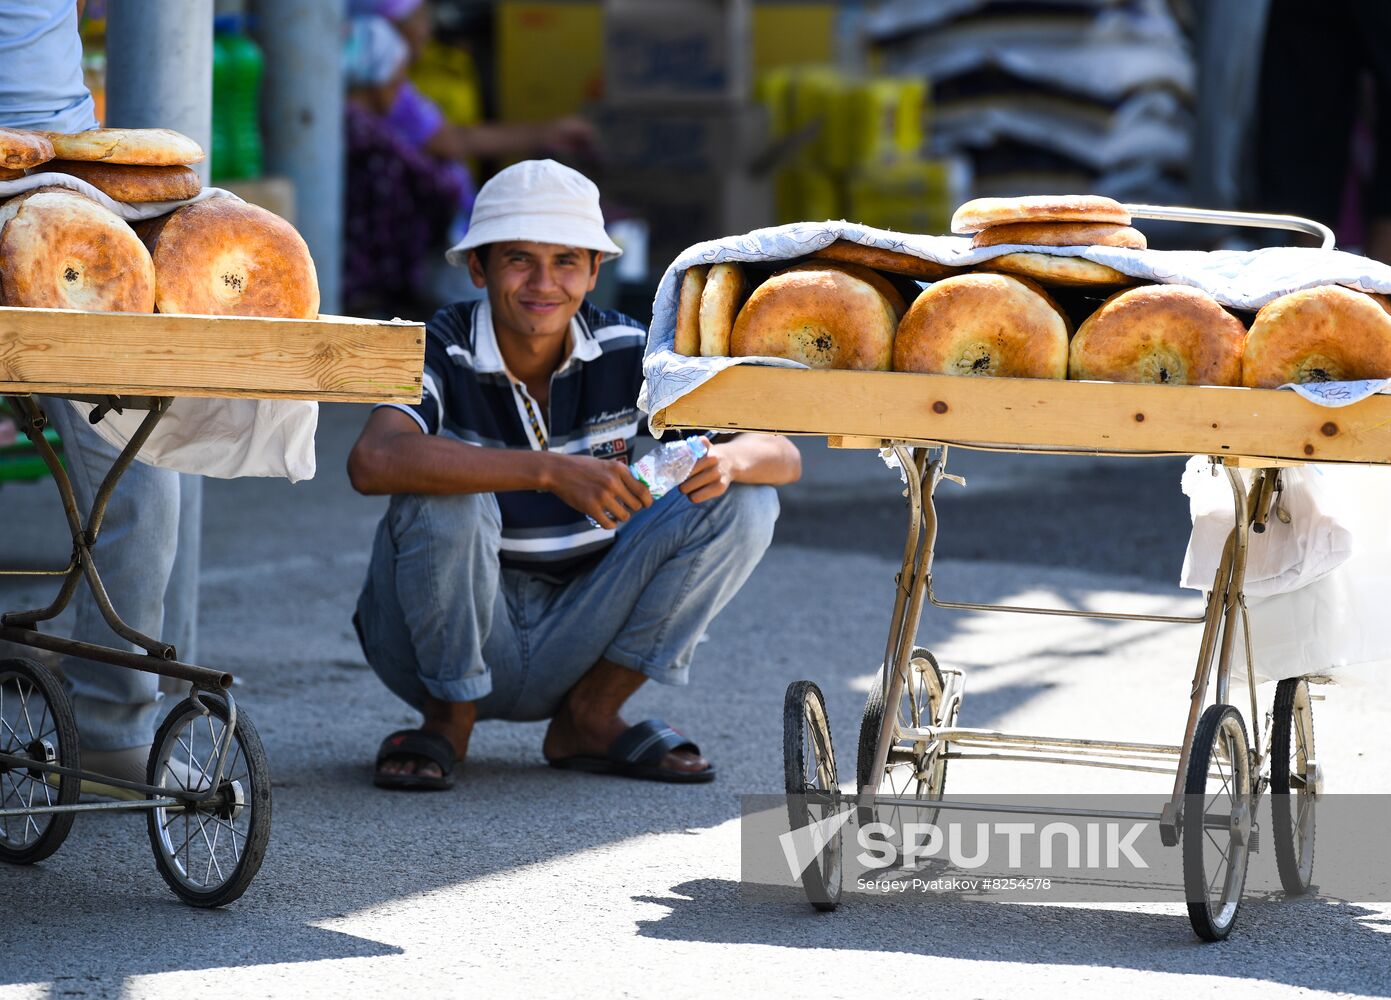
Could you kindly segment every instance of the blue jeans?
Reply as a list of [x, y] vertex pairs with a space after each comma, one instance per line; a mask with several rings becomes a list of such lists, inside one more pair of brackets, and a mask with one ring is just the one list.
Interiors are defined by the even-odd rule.
[[479, 717], [523, 721], [553, 717], [572, 686], [602, 657], [665, 684], [685, 685], [694, 649], [709, 622], [740, 589], [771, 541], [779, 504], [773, 487], [736, 485], [720, 498], [697, 504], [675, 491], [620, 526], [615, 542], [594, 567], [561, 585], [500, 565], [501, 517], [493, 494], [395, 495], [377, 530], [368, 577], [358, 603], [358, 619], [366, 658], [389, 689], [418, 710], [427, 699], [477, 702]]
[[[183, 661], [194, 661], [201, 538], [202, 479], [135, 462], [127, 469], [111, 498], [93, 556], [115, 610], [127, 624], [146, 635], [172, 643]], [[83, 746], [96, 750], [114, 750], [151, 745], [160, 702], [158, 674], [69, 657], [63, 667]], [[101, 438], [66, 400], [44, 396], [41, 405], [62, 439], [67, 470], [84, 522], [103, 477], [120, 452]], [[80, 583], [73, 601], [76, 617], [74, 639], [125, 649], [136, 649], [111, 632], [84, 582]]]

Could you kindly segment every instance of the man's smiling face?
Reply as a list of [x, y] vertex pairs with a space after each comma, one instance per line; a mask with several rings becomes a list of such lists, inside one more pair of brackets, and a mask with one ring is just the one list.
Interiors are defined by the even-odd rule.
[[587, 293], [595, 288], [601, 255], [591, 250], [529, 241], [511, 241], [492, 244], [481, 249], [486, 256], [484, 261], [477, 250], [469, 254], [469, 269], [476, 285], [487, 288], [496, 328], [526, 337], [550, 337], [564, 334]]

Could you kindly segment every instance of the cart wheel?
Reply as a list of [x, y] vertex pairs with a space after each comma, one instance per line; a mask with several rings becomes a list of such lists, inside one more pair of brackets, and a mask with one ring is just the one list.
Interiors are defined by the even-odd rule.
[[[899, 739], [900, 726], [933, 725], [939, 721], [945, 685], [938, 665], [932, 652], [916, 646], [910, 656], [909, 673], [898, 709], [894, 738], [884, 772], [877, 786], [883, 794], [924, 799], [940, 799], [943, 795], [947, 762], [941, 755], [941, 746], [931, 746], [925, 741], [909, 744]], [[884, 715], [884, 691], [878, 678], [871, 687], [862, 717], [857, 753], [857, 789], [874, 783], [870, 771]]]
[[[803, 680], [792, 683], [787, 690], [784, 705], [784, 762], [790, 829], [796, 830], [835, 814], [839, 810], [840, 798], [835, 761], [827, 715], [821, 693], [814, 682]], [[842, 892], [842, 834], [839, 827], [802, 873], [802, 884], [808, 899], [816, 909], [826, 911], [836, 909]]]
[[1206, 941], [1224, 940], [1235, 923], [1247, 872], [1252, 824], [1252, 788], [1248, 739], [1239, 711], [1228, 705], [1212, 705], [1203, 712], [1196, 730], [1186, 778], [1182, 828], [1183, 873], [1189, 918], [1196, 933]]
[[1270, 784], [1275, 852], [1280, 879], [1287, 894], [1298, 895], [1305, 893], [1311, 885], [1315, 842], [1315, 805], [1320, 783], [1316, 759], [1311, 705], [1307, 683], [1302, 677], [1279, 681], [1274, 701], [1271, 746]]
[[[80, 764], [78, 737], [71, 706], [58, 680], [47, 668], [29, 658], [0, 661], [0, 752], [79, 770]], [[75, 817], [73, 813], [0, 817], [0, 860], [21, 864], [35, 863], [52, 855], [67, 837]], [[80, 796], [80, 777], [65, 775], [46, 779], [43, 772], [25, 767], [0, 765], [0, 810], [74, 804]]]
[[[271, 822], [271, 789], [265, 754], [257, 732], [244, 711], [238, 710], [218, 793], [204, 803], [159, 807], [148, 812], [148, 829], [158, 869], [170, 888], [187, 904], [213, 908], [239, 898], [259, 870], [269, 838]], [[227, 727], [228, 707], [221, 697], [202, 693], [183, 701], [168, 715], [157, 732], [147, 768], [147, 783], [170, 790], [170, 796], [207, 790], [216, 773], [219, 747]]]

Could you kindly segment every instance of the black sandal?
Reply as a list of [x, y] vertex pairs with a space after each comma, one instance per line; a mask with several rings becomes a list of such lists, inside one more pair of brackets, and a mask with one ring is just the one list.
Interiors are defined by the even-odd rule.
[[[444, 790], [453, 787], [454, 749], [448, 740], [440, 734], [419, 729], [396, 731], [384, 739], [376, 758], [374, 784], [380, 788], [398, 790]], [[385, 773], [380, 769], [385, 762], [399, 759], [412, 759], [436, 764], [442, 772], [439, 776], [414, 773]]]

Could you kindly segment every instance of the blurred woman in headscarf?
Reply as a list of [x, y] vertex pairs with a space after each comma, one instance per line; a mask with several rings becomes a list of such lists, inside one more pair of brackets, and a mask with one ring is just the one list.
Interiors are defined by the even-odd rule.
[[446, 244], [452, 219], [472, 206], [473, 184], [463, 166], [428, 155], [408, 141], [391, 122], [389, 115], [404, 84], [410, 49], [391, 23], [380, 17], [352, 18], [343, 54], [346, 94], [346, 201], [343, 296], [350, 308], [359, 312], [407, 313], [428, 311], [423, 292], [430, 264]]
[[[448, 122], [438, 105], [422, 93], [407, 79], [398, 90], [386, 118], [408, 142], [426, 153], [467, 166], [471, 159], [492, 160], [546, 154], [588, 154], [594, 147], [594, 130], [588, 122], [577, 116], [539, 123], [483, 123], [460, 125]], [[421, 0], [350, 0], [350, 12], [355, 16], [376, 16], [390, 21], [407, 44], [409, 52], [408, 69], [431, 39], [434, 30], [428, 6]]]

